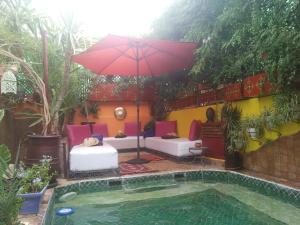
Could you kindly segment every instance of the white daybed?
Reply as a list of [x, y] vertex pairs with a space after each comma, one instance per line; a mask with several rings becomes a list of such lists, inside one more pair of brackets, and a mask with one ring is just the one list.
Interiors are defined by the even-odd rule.
[[72, 148], [70, 152], [70, 171], [73, 172], [97, 171], [106, 170], [113, 170], [118, 168], [118, 153], [116, 149], [112, 146], [104, 142], [102, 146], [94, 146], [88, 147], [80, 145], [77, 145]]
[[198, 155], [202, 154], [202, 152], [200, 151], [195, 151], [191, 152], [190, 153], [189, 148], [194, 147], [196, 142], [199, 142], [199, 140], [191, 141], [189, 139], [185, 138], [165, 139], [160, 138], [162, 137], [149, 137], [145, 139], [145, 146], [147, 149], [154, 150], [173, 156], [178, 157], [184, 157]]
[[[103, 142], [108, 144], [112, 146], [116, 149], [136, 149], [137, 147], [137, 136], [128, 136], [124, 138], [106, 137], [103, 138]], [[140, 137], [140, 147], [145, 147], [144, 137]]]

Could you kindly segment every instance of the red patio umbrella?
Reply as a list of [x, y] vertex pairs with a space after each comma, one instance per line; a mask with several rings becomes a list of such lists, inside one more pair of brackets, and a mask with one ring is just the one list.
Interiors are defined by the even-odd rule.
[[[82, 65], [94, 73], [101, 75], [136, 76], [137, 80], [137, 117], [138, 131], [140, 131], [139, 118], [140, 92], [139, 90], [140, 76], [157, 76], [187, 69], [191, 67], [193, 63], [193, 52], [197, 46], [195, 43], [187, 42], [179, 42], [164, 40], [145, 39], [128, 37], [124, 37], [112, 35], [109, 35], [83, 52], [72, 57], [72, 60]], [[140, 158], [140, 145], [139, 136], [138, 134], [137, 143], [137, 158], [133, 160], [129, 161], [129, 163], [146, 163], [147, 161]]]

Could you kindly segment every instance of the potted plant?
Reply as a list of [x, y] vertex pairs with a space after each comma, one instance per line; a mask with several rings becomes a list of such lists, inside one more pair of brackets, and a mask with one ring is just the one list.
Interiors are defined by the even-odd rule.
[[[45, 34], [44, 28], [49, 21], [39, 20], [36, 15], [29, 14], [29, 16], [36, 18], [37, 23], [29, 25], [33, 30], [40, 31], [41, 35], [33, 35], [26, 33], [28, 25], [26, 21], [20, 21], [20, 29], [15, 29], [23, 32], [17, 34], [31, 37], [31, 42], [38, 43], [43, 42], [43, 63], [36, 63], [41, 61], [40, 54], [30, 55], [30, 61], [26, 57], [26, 53], [29, 54], [27, 50], [29, 46], [26, 46], [27, 43], [17, 43], [4, 39], [4, 43], [0, 48], [0, 56], [11, 63], [17, 64], [20, 71], [30, 80], [31, 88], [39, 97], [35, 104], [39, 110], [32, 113], [24, 113], [23, 117], [35, 120], [30, 126], [40, 125], [41, 132], [28, 135], [28, 149], [26, 153], [26, 158], [25, 163], [28, 165], [39, 163], [43, 155], [51, 155], [53, 160], [51, 164], [52, 170], [59, 171], [59, 145], [62, 121], [61, 116], [66, 108], [65, 98], [69, 93], [71, 73], [77, 69], [72, 67], [71, 58], [75, 51], [75, 47], [79, 45], [79, 43], [82, 39], [75, 38], [75, 33], [77, 28], [72, 18], [67, 18], [64, 22], [65, 26], [60, 28], [47, 29], [51, 34], [49, 40]], [[48, 73], [50, 74], [49, 79], [52, 83], [51, 90], [48, 86]], [[47, 42], [50, 42], [51, 49], [48, 51]], [[12, 8], [11, 16], [16, 16]], [[48, 72], [48, 64], [53, 66]], [[10, 12], [9, 3], [6, 13]], [[37, 46], [30, 46], [32, 50]], [[36, 62], [35, 64], [30, 64], [31, 61]], [[52, 59], [48, 61], [48, 56]], [[13, 49], [19, 49], [16, 51]], [[38, 47], [36, 50], [39, 51]]]
[[241, 169], [243, 161], [241, 152], [244, 151], [247, 145], [247, 140], [241, 125], [241, 110], [236, 107], [234, 107], [229, 103], [225, 103], [222, 109], [222, 117], [223, 125], [225, 140], [225, 168], [233, 170]]
[[50, 169], [52, 158], [48, 156], [44, 156], [40, 164], [34, 164], [33, 166], [25, 168], [22, 165], [17, 172], [17, 176], [20, 180], [20, 187], [17, 196], [23, 199], [23, 202], [20, 210], [20, 214], [37, 214], [40, 206], [41, 200], [53, 175], [50, 171]]
[[261, 118], [263, 125], [264, 128], [270, 131], [276, 132], [279, 138], [282, 135], [279, 129], [280, 127], [283, 123], [282, 123], [280, 115], [279, 115], [272, 110], [267, 109], [263, 111], [261, 115]]
[[99, 104], [96, 102], [88, 102], [90, 103], [85, 102], [83, 106], [80, 109], [80, 114], [86, 118], [87, 120], [89, 115], [93, 115], [94, 118], [98, 118], [98, 110]]
[[80, 109], [80, 113], [86, 120], [86, 121], [80, 123], [83, 125], [91, 125], [96, 123], [94, 122], [90, 122], [89, 119], [89, 115], [93, 115], [94, 118], [98, 118], [98, 110], [99, 104], [95, 102], [88, 102], [90, 103], [85, 102]]
[[250, 138], [254, 140], [256, 140], [262, 138], [263, 134], [264, 134], [263, 123], [262, 119], [259, 117], [248, 117], [243, 121], [243, 125], [246, 129], [248, 133]]

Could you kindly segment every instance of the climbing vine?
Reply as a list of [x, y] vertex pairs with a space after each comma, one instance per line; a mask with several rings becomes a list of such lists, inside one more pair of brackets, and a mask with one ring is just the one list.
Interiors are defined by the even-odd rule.
[[290, 89], [296, 81], [300, 80], [300, 4], [299, 0], [279, 0], [275, 1], [263, 0], [179, 0], [153, 25], [154, 29], [153, 36], [178, 40], [184, 40], [195, 41], [199, 43], [199, 47], [196, 52], [197, 58], [196, 62], [191, 72], [192, 77], [199, 81], [205, 80], [215, 84], [235, 82], [247, 76], [263, 71], [268, 72], [269, 78], [279, 89], [284, 90]]

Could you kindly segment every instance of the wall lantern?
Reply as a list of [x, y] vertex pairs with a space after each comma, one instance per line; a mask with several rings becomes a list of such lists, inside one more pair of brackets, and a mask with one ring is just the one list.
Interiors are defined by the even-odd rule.
[[10, 93], [17, 94], [17, 81], [16, 77], [12, 71], [11, 70], [7, 70], [9, 71], [4, 72], [1, 79], [1, 94], [5, 94]]

